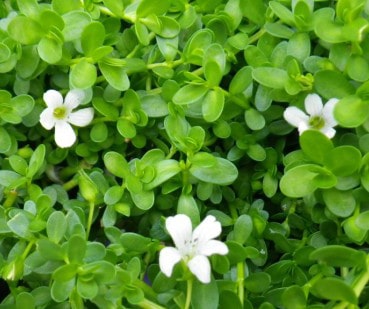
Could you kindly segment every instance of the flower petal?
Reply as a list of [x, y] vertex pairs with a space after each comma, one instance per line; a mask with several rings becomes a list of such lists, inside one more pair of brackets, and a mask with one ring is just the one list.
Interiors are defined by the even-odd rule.
[[159, 262], [160, 270], [168, 277], [170, 277], [172, 273], [175, 264], [176, 264], [181, 260], [181, 256], [179, 252], [176, 248], [170, 247], [165, 247], [160, 251], [159, 256]]
[[228, 247], [223, 242], [216, 240], [211, 240], [207, 242], [200, 247], [198, 247], [198, 254], [208, 256], [210, 256], [214, 254], [226, 255], [229, 251]]
[[315, 94], [309, 94], [305, 99], [305, 109], [308, 114], [312, 116], [317, 116], [321, 115], [323, 108], [323, 104], [321, 99], [319, 95]]
[[324, 134], [329, 138], [331, 138], [329, 139], [333, 138], [336, 132], [336, 130], [329, 126], [325, 126], [327, 127], [322, 128], [320, 131]]
[[53, 115], [53, 108], [50, 108], [48, 107], [41, 112], [40, 117], [40, 122], [43, 127], [48, 130], [51, 130], [55, 125], [56, 120], [55, 119]]
[[182, 254], [185, 254], [187, 249], [186, 249], [188, 244], [191, 240], [192, 236], [192, 225], [191, 221], [189, 217], [183, 214], [178, 214], [173, 217], [168, 217], [166, 220], [166, 228], [173, 240], [176, 246]]
[[192, 237], [193, 241], [198, 243], [198, 248], [200, 248], [204, 246], [208, 241], [214, 238], [219, 236], [221, 232], [221, 226], [220, 222], [218, 222], [214, 216], [210, 215], [209, 215], [194, 229]]
[[298, 127], [299, 135], [300, 135], [305, 131], [310, 129], [311, 128], [308, 123], [302, 122]]
[[94, 116], [94, 109], [92, 108], [85, 108], [74, 112], [70, 113], [68, 117], [68, 122], [76, 126], [83, 127], [88, 125], [92, 120]]
[[60, 92], [55, 90], [48, 90], [48, 91], [44, 93], [43, 98], [47, 106], [53, 109], [63, 104], [63, 98]]
[[207, 257], [202, 255], [198, 255], [191, 259], [187, 264], [190, 270], [196, 277], [200, 282], [205, 283], [209, 283], [210, 281], [210, 274], [211, 270], [210, 263]]
[[326, 124], [332, 127], [337, 125], [337, 122], [335, 118], [334, 119], [334, 114], [333, 112], [335, 107], [339, 100], [335, 98], [332, 98], [324, 105], [322, 113], [325, 120]]
[[299, 127], [301, 123], [303, 123], [307, 124], [309, 120], [309, 117], [302, 111], [298, 108], [294, 106], [290, 106], [292, 107], [289, 107], [285, 110], [283, 115], [286, 121], [291, 125], [298, 128]]
[[57, 121], [55, 125], [55, 141], [58, 146], [62, 148], [66, 148], [72, 146], [76, 140], [76, 135], [72, 127], [68, 122], [64, 121]]
[[85, 94], [83, 90], [77, 89], [73, 89], [68, 92], [65, 98], [64, 104], [71, 110], [75, 108], [79, 105], [80, 105], [83, 100], [85, 96]]

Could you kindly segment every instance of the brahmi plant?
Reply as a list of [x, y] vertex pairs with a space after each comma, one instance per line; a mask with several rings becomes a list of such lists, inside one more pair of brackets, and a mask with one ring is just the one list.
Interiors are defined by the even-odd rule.
[[369, 0], [3, 0], [0, 4], [0, 241], [1, 309], [133, 308], [156, 309], [236, 309], [369, 308]]

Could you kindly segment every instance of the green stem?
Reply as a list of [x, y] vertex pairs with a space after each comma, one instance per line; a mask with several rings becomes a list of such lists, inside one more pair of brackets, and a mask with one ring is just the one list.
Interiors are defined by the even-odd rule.
[[191, 278], [187, 280], [187, 292], [185, 305], [184, 309], [189, 309], [191, 304], [192, 293], [193, 283], [193, 279], [191, 276]]
[[145, 295], [152, 299], [156, 299], [157, 298], [157, 294], [153, 291], [153, 289], [144, 282], [142, 280], [136, 279], [133, 284], [143, 291]]
[[90, 201], [92, 202], [89, 202], [89, 212], [87, 225], [86, 238], [87, 240], [89, 237], [89, 236], [92, 224], [94, 212], [94, 208], [95, 206], [94, 202]]
[[255, 42], [266, 33], [266, 30], [263, 28], [261, 29], [249, 38], [249, 42], [247, 43], [251, 44]]
[[67, 182], [63, 184], [63, 188], [67, 191], [71, 190], [72, 189], [78, 185], [78, 181], [74, 178], [73, 178]]
[[147, 309], [165, 309], [165, 307], [163, 307], [157, 304], [146, 299], [144, 299], [144, 300], [137, 304], [140, 308]]
[[238, 292], [238, 296], [241, 303], [242, 305], [244, 302], [244, 283], [245, 275], [244, 262], [240, 262], [238, 263], [237, 264], [237, 278]]
[[22, 254], [22, 259], [26, 259], [31, 249], [35, 243], [37, 241], [33, 240], [31, 241], [27, 244], [27, 246]]
[[3, 204], [3, 207], [6, 208], [10, 208], [14, 203], [18, 195], [17, 191], [15, 190], [10, 190], [10, 191], [6, 193], [6, 198]]

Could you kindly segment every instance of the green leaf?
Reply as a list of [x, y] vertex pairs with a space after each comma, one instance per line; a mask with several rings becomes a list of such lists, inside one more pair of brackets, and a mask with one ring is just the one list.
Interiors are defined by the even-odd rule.
[[19, 237], [24, 238], [26, 238], [30, 236], [29, 227], [30, 223], [28, 219], [25, 214], [26, 213], [20, 212], [19, 212], [12, 218], [7, 222], [7, 224], [11, 231]]
[[257, 67], [259, 68], [254, 68], [252, 74], [253, 78], [259, 83], [264, 86], [276, 89], [283, 89], [289, 78], [287, 72], [284, 70], [278, 68], [268, 67]]
[[323, 163], [333, 173], [337, 176], [342, 177], [347, 177], [355, 173], [359, 169], [361, 161], [361, 155], [360, 151], [356, 147], [347, 145], [348, 146], [340, 146], [333, 149], [328, 152], [327, 153]]
[[323, 247], [317, 249], [310, 254], [310, 259], [314, 260], [318, 260], [325, 263], [330, 266], [337, 267], [349, 267], [364, 266], [365, 264], [366, 256], [365, 252], [356, 250], [352, 248], [339, 245], [331, 245]]
[[364, 82], [368, 80], [369, 76], [369, 65], [367, 60], [363, 57], [359, 55], [351, 55], [348, 60], [346, 66], [348, 75], [353, 79], [360, 82]]
[[106, 153], [103, 159], [106, 167], [110, 173], [111, 172], [114, 175], [121, 178], [125, 178], [129, 172], [129, 167], [127, 162], [125, 158], [120, 154], [116, 152], [109, 152], [107, 153]]
[[204, 119], [208, 122], [213, 122], [217, 120], [220, 116], [222, 113], [224, 106], [225, 100], [223, 92], [221, 88], [216, 88], [213, 90], [209, 90], [206, 94], [202, 101], [202, 112]]
[[268, 33], [273, 36], [278, 38], [289, 39], [294, 35], [294, 31], [291, 28], [279, 23], [272, 23], [269, 22], [265, 23], [265, 28]]
[[261, 130], [265, 125], [265, 119], [261, 113], [255, 109], [251, 108], [250, 108], [245, 111], [245, 120], [248, 127], [252, 130]]
[[235, 181], [238, 175], [238, 171], [236, 167], [229, 161], [223, 158], [215, 157], [206, 153], [200, 152], [195, 154], [191, 162], [192, 163], [189, 172], [195, 177], [202, 181], [220, 185], [228, 185]]
[[198, 206], [193, 196], [186, 194], [181, 194], [178, 201], [177, 212], [178, 213], [187, 215], [191, 220], [193, 226], [199, 225], [200, 221], [200, 214]]
[[64, 14], [68, 12], [80, 9], [82, 6], [82, 5], [79, 1], [73, 0], [53, 0], [52, 2], [52, 6], [54, 10], [60, 14]]
[[80, 89], [84, 89], [91, 88], [94, 84], [96, 82], [97, 74], [96, 66], [90, 63], [85, 59], [83, 59], [73, 66], [72, 67], [70, 73], [70, 77], [69, 75], [71, 85], [75, 88]]
[[358, 300], [356, 295], [353, 289], [346, 283], [342, 279], [331, 277], [323, 278], [317, 281], [312, 287], [311, 292], [316, 296], [320, 298], [331, 300], [342, 301], [346, 301], [352, 304], [357, 304]]
[[277, 15], [282, 21], [288, 25], [294, 25], [295, 17], [294, 19], [294, 14], [282, 4], [276, 1], [270, 1], [269, 3], [269, 7], [272, 9], [273, 13]]
[[330, 151], [333, 149], [333, 144], [330, 139], [320, 132], [315, 130], [307, 130], [300, 136], [299, 140], [300, 146], [304, 153], [308, 158], [317, 163], [322, 164]]
[[76, 285], [78, 294], [83, 298], [86, 299], [91, 299], [97, 296], [99, 290], [99, 286], [98, 285], [94, 279], [87, 280], [80, 276], [79, 276], [77, 280], [77, 284]]
[[26, 292], [22, 292], [16, 295], [16, 309], [20, 309], [25, 308], [30, 309], [34, 309], [36, 308], [35, 303], [35, 297], [30, 293]]
[[[324, 168], [317, 165], [311, 164], [304, 164], [292, 168], [287, 171], [282, 177], [280, 183], [280, 188], [283, 194], [294, 198], [307, 196], [312, 193], [319, 188], [330, 188], [336, 185], [337, 181], [336, 177], [328, 170]], [[300, 181], [296, 181], [297, 178]]]
[[[327, 70], [321, 70], [314, 74], [314, 86], [317, 92], [321, 95], [326, 98], [336, 98], [340, 99], [350, 95], [354, 93], [355, 89], [353, 85], [349, 82], [343, 74], [337, 71]], [[333, 79], [336, 82], [332, 83]]]
[[[0, 185], [7, 187], [11, 185], [14, 181], [15, 182], [23, 177], [17, 173], [12, 171], [4, 170], [0, 170]], [[1, 126], [0, 128], [0, 133], [1, 131]]]
[[155, 170], [155, 178], [150, 182], [144, 185], [145, 190], [151, 190], [156, 187], [178, 174], [181, 170], [181, 168], [178, 161], [170, 159], [166, 160], [163, 160], [156, 163], [153, 166]]
[[242, 215], [238, 217], [234, 225], [234, 240], [239, 243], [243, 245], [247, 241], [251, 234], [253, 229], [253, 223], [252, 219], [249, 215], [245, 214], [242, 214]]
[[153, 14], [158, 15], [162, 15], [167, 12], [170, 6], [170, 1], [168, 0], [142, 0], [137, 8], [136, 13], [139, 18], [148, 16], [149, 15]]
[[356, 205], [356, 201], [354, 195], [353, 197], [352, 191], [341, 191], [333, 188], [323, 191], [323, 198], [326, 205], [329, 210], [335, 215], [341, 217], [347, 217], [351, 215], [355, 209]]
[[98, 48], [103, 45], [103, 44], [105, 37], [105, 29], [101, 22], [92, 22], [85, 26], [84, 28], [81, 35], [81, 43], [82, 49], [85, 55], [90, 57], [92, 53]]
[[306, 308], [307, 304], [307, 301], [305, 293], [302, 287], [295, 285], [294, 285], [287, 287], [284, 291], [282, 295], [282, 300], [283, 306], [287, 309], [302, 309]]
[[127, 232], [124, 233], [120, 235], [120, 241], [123, 247], [129, 252], [137, 252], [139, 253], [147, 251], [147, 249], [151, 242], [151, 240], [139, 234]]
[[22, 157], [17, 155], [13, 155], [9, 157], [9, 163], [13, 170], [17, 173], [25, 177], [28, 167], [27, 161]]
[[160, 31], [155, 31], [158, 35], [164, 38], [171, 39], [171, 38], [176, 39], [178, 39], [178, 35], [181, 29], [179, 24], [174, 18], [167, 16], [157, 16], [158, 22], [160, 23], [160, 27], [158, 30]]
[[246, 66], [237, 71], [237, 72], [233, 77], [230, 83], [229, 88], [229, 93], [233, 95], [244, 92], [252, 83], [252, 68], [248, 66]]
[[143, 210], [147, 210], [151, 208], [154, 204], [155, 196], [153, 191], [145, 191], [143, 190], [139, 192], [135, 192], [130, 190], [131, 196], [134, 203], [137, 207]]
[[99, 62], [99, 68], [101, 71], [103, 75], [111, 86], [115, 89], [119, 90], [120, 91], [125, 91], [129, 88], [130, 84], [127, 73], [123, 67], [119, 67], [113, 66], [106, 64], [103, 62]]
[[344, 127], [352, 128], [357, 127], [364, 123], [368, 119], [369, 115], [368, 101], [364, 101], [356, 95], [351, 95], [345, 97], [338, 102], [335, 107], [334, 112], [334, 117], [337, 119], [338, 123]]
[[207, 284], [200, 283], [197, 279], [193, 283], [193, 290], [191, 302], [192, 306], [193, 309], [215, 308], [218, 306], [219, 300], [219, 294], [217, 285], [215, 280], [211, 280], [211, 282]]
[[11, 55], [11, 51], [8, 46], [2, 43], [0, 43], [0, 63], [9, 60], [9, 59]]
[[28, 179], [29, 178], [31, 178], [36, 175], [36, 174], [42, 167], [44, 163], [45, 157], [46, 149], [44, 144], [41, 144], [36, 148], [31, 157], [29, 162], [29, 166], [27, 174]]
[[10, 100], [12, 107], [17, 114], [22, 117], [26, 116], [27, 115], [33, 110], [35, 103], [34, 99], [31, 96], [27, 95], [19, 95], [15, 97]]
[[117, 122], [117, 129], [120, 134], [121, 135], [126, 138], [133, 138], [135, 137], [137, 133], [135, 125], [130, 121], [129, 120], [120, 118]]
[[107, 125], [103, 122], [99, 123], [97, 123], [91, 127], [90, 136], [91, 140], [97, 143], [99, 143], [103, 142], [108, 138], [109, 132]]
[[173, 100], [174, 103], [180, 105], [191, 104], [196, 102], [202, 99], [208, 91], [207, 87], [201, 84], [190, 84], [183, 87], [174, 95]]
[[47, 221], [46, 230], [49, 240], [54, 241], [52, 242], [58, 243], [61, 241], [65, 234], [67, 229], [67, 222], [64, 213], [60, 211], [54, 211], [49, 217]]
[[210, 29], [200, 29], [193, 34], [187, 42], [184, 48], [183, 52], [186, 59], [189, 63], [195, 64], [201, 66], [203, 62], [203, 58], [205, 53], [206, 48], [213, 42], [214, 34]]
[[123, 18], [124, 16], [124, 2], [119, 0], [120, 1], [114, 0], [103, 0], [104, 5], [113, 13], [117, 16]]
[[6, 129], [4, 127], [0, 127], [0, 141], [1, 139], [0, 148], [0, 153], [5, 153], [10, 149], [12, 145], [12, 141], [10, 136]]
[[71, 236], [71, 237], [68, 241], [67, 250], [68, 258], [70, 263], [74, 263], [81, 264], [86, 252], [86, 248], [87, 244], [86, 245], [86, 240], [84, 239], [79, 235], [76, 234]]
[[149, 45], [150, 41], [149, 33], [148, 29], [144, 24], [140, 22], [136, 22], [134, 26], [134, 29], [137, 37], [140, 43], [145, 46]]
[[310, 54], [310, 47], [311, 45], [310, 38], [308, 34], [304, 32], [298, 32], [293, 34], [288, 43], [287, 50], [287, 54], [292, 56], [301, 62], [303, 62]]
[[68, 42], [79, 39], [81, 36], [82, 32], [87, 25], [91, 22], [91, 17], [87, 12], [79, 11], [71, 11], [62, 15], [63, 21], [64, 19], [65, 26], [62, 32], [64, 37], [64, 41]]
[[25, 45], [29, 45], [38, 43], [43, 36], [44, 35], [44, 31], [40, 25], [40, 24], [29, 18], [25, 16], [17, 16], [12, 19], [8, 26], [8, 32], [11, 37], [15, 40]]
[[47, 260], [58, 261], [64, 261], [65, 257], [64, 251], [61, 246], [60, 246], [53, 242], [47, 239], [39, 239], [37, 243], [37, 250], [40, 254], [41, 256]]
[[240, 0], [240, 7], [243, 14], [246, 17], [254, 23], [259, 25], [263, 25], [265, 20], [266, 7], [263, 0]]
[[357, 226], [358, 227], [366, 231], [369, 230], [369, 211], [363, 211], [365, 212], [361, 212], [356, 218], [355, 221], [354, 221]]
[[[51, 290], [51, 295], [52, 299], [59, 303], [65, 301], [70, 295], [75, 286], [75, 279], [74, 277], [71, 279], [66, 281], [62, 280], [55, 281], [52, 283]], [[65, 265], [68, 266], [70, 265]]]
[[271, 278], [269, 274], [265, 272], [256, 272], [251, 274], [246, 278], [245, 279], [245, 288], [251, 292], [254, 293], [261, 293], [267, 290], [269, 287], [271, 283]]
[[157, 95], [147, 95], [141, 98], [141, 106], [142, 108], [148, 116], [149, 117], [153, 117], [153, 118], [166, 116], [169, 112], [168, 109], [168, 105], [167, 103], [161, 96]]

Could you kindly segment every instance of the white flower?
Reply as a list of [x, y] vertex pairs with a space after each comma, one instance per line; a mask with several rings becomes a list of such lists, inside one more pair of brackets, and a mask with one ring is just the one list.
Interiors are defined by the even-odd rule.
[[307, 115], [302, 111], [298, 108], [293, 106], [287, 108], [284, 112], [284, 117], [287, 122], [293, 126], [297, 127], [300, 135], [305, 131], [311, 129], [319, 130], [329, 138], [331, 138], [335, 135], [336, 131], [333, 127], [337, 125], [336, 121], [333, 114], [334, 107], [339, 100], [335, 98], [330, 99], [324, 106], [320, 97], [316, 94], [309, 94], [305, 99], [305, 109], [308, 114]]
[[183, 260], [186, 264], [191, 272], [203, 283], [209, 283], [211, 269], [208, 257], [214, 254], [224, 255], [228, 253], [228, 248], [223, 242], [213, 239], [221, 234], [221, 226], [214, 216], [208, 215], [192, 232], [192, 226], [190, 218], [183, 214], [179, 214], [173, 217], [168, 217], [166, 221], [166, 228], [173, 240], [176, 247], [166, 247], [160, 251], [159, 260], [159, 265], [161, 270], [166, 276], [170, 277], [172, 273], [174, 265]]
[[81, 103], [85, 95], [83, 91], [75, 89], [68, 92], [64, 102], [61, 93], [55, 90], [49, 90], [42, 96], [47, 106], [47, 107], [40, 115], [40, 123], [45, 129], [50, 130], [55, 126], [55, 142], [59, 147], [64, 148], [72, 146], [76, 140], [76, 135], [71, 125], [71, 124], [80, 127], [86, 126], [92, 121], [94, 113], [93, 108], [86, 108], [73, 112], [71, 111]]

